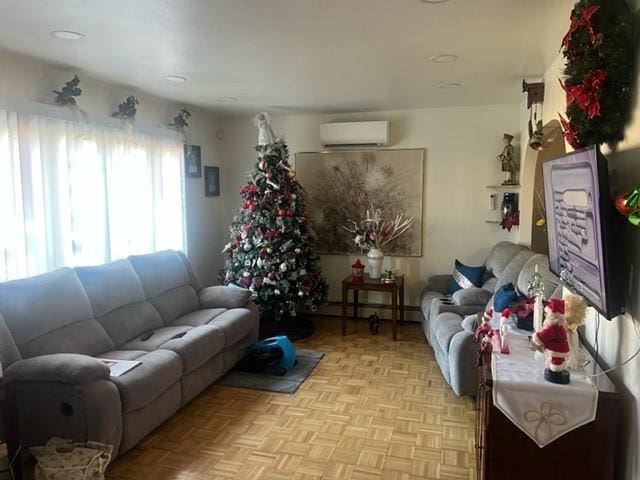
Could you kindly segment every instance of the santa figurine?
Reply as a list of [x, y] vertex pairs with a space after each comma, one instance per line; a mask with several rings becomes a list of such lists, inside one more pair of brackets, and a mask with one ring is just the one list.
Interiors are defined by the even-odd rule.
[[509, 350], [507, 336], [508, 338], [508, 323], [511, 316], [511, 312], [509, 308], [506, 308], [501, 311], [500, 324], [500, 352], [504, 354], [509, 354], [510, 352]]
[[489, 309], [483, 313], [482, 321], [480, 325], [476, 328], [475, 333], [475, 337], [477, 341], [481, 341], [482, 337], [489, 334], [493, 332], [490, 322], [493, 316], [493, 309]]
[[532, 344], [538, 349], [544, 351], [547, 357], [547, 368], [545, 369], [544, 376], [547, 381], [558, 384], [568, 384], [570, 381], [570, 374], [566, 367], [566, 360], [570, 353], [570, 349], [565, 319], [565, 304], [564, 300], [551, 298], [545, 307], [545, 319], [542, 329], [534, 333], [532, 337]]

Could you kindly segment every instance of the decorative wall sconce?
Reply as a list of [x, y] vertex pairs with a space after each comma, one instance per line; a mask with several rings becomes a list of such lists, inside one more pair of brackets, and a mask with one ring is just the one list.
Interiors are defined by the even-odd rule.
[[522, 92], [527, 94], [527, 107], [530, 111], [528, 128], [529, 134], [529, 146], [533, 149], [539, 151], [545, 148], [544, 139], [542, 113], [542, 106], [544, 99], [545, 86], [543, 82], [529, 83], [523, 80], [522, 85]]

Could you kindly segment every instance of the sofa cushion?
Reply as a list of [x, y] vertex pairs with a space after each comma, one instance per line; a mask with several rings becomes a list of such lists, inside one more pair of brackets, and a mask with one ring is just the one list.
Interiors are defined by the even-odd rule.
[[509, 283], [515, 285], [519, 274], [527, 260], [536, 254], [529, 249], [523, 249], [515, 255], [515, 256], [502, 271], [498, 277], [495, 287], [496, 290]]
[[160, 328], [164, 325], [158, 312], [153, 305], [145, 301], [123, 306], [112, 311], [101, 317], [98, 317], [97, 320], [107, 332], [112, 340], [115, 347], [117, 348], [139, 336], [147, 332]]
[[505, 242], [500, 242], [495, 245], [489, 254], [485, 262], [487, 270], [496, 277], [500, 276], [505, 268], [518, 253], [527, 247], [509, 242], [503, 241]]
[[227, 311], [227, 308], [201, 308], [180, 317], [176, 319], [173, 323], [174, 326], [180, 325], [193, 326], [205, 325], [219, 315]]
[[488, 300], [492, 294], [491, 292], [481, 288], [473, 287], [457, 290], [452, 296], [453, 301], [458, 305], [484, 305]]
[[135, 270], [142, 283], [146, 298], [158, 311], [165, 325], [169, 325], [177, 318], [199, 308], [198, 294], [192, 282], [190, 274], [181, 256], [175, 251], [169, 250], [144, 255], [135, 255], [127, 258]]
[[200, 306], [207, 308], [239, 308], [245, 306], [252, 296], [252, 292], [248, 289], [232, 286], [211, 286], [202, 290], [199, 294]]
[[127, 260], [116, 260], [116, 261], [97, 266], [74, 268], [86, 292], [92, 306], [94, 317], [98, 318], [112, 311], [125, 305], [142, 302], [145, 300], [143, 287], [135, 271]]
[[256, 320], [255, 315], [249, 308], [237, 308], [231, 309], [215, 317], [209, 324], [221, 328], [225, 336], [225, 347], [230, 347], [236, 343], [251, 332], [255, 325]]
[[182, 374], [182, 362], [177, 354], [168, 350], [155, 350], [134, 359], [142, 363], [119, 377], [111, 377], [111, 381], [117, 386], [121, 399], [123, 413], [127, 413], [146, 406], [179, 381]]
[[142, 283], [145, 294], [147, 298], [152, 298], [177, 287], [191, 285], [188, 271], [179, 255], [174, 250], [167, 250], [143, 255], [134, 255], [127, 258], [135, 270]]
[[96, 356], [98, 358], [104, 359], [119, 360], [129, 360], [127, 361], [135, 360], [140, 357], [147, 354], [149, 352], [138, 350], [113, 350], [111, 351], [105, 352]]
[[163, 344], [176, 337], [184, 335], [193, 327], [187, 326], [172, 326], [168, 327], [161, 327], [142, 334], [124, 344], [119, 348], [122, 350], [139, 350], [148, 352], [158, 349]]
[[190, 373], [203, 365], [213, 357], [223, 350], [225, 346], [225, 335], [220, 327], [209, 325], [202, 325], [191, 329], [182, 337], [170, 340], [159, 347], [161, 349], [171, 350], [179, 355], [182, 361], [184, 374]]
[[182, 286], [168, 291], [149, 300], [160, 314], [165, 325], [170, 325], [178, 318], [184, 315], [192, 312], [200, 307], [197, 292], [190, 286]]
[[493, 307], [494, 312], [500, 312], [506, 308], [512, 303], [518, 299], [518, 295], [513, 284], [509, 283], [499, 288], [496, 292], [494, 296]]
[[113, 348], [113, 344], [106, 332], [94, 318], [89, 300], [75, 272], [69, 268], [62, 268], [41, 275], [0, 283], [0, 310], [19, 350], [24, 358], [54, 353], [73, 353], [93, 355]]
[[461, 289], [475, 287], [479, 287], [482, 283], [486, 269], [485, 266], [468, 266], [456, 259], [453, 273], [453, 277], [449, 286], [448, 293], [451, 294]]

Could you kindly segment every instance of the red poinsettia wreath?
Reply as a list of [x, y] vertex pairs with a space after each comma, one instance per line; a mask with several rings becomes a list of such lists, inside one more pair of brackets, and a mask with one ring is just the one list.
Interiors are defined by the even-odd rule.
[[570, 27], [562, 42], [562, 51], [566, 61], [564, 81], [559, 81], [566, 94], [567, 118], [560, 117], [566, 139], [573, 148], [581, 148], [589, 145], [614, 144], [623, 139], [625, 126], [629, 118], [635, 61], [636, 39], [632, 12], [625, 0], [580, 0], [572, 10]]

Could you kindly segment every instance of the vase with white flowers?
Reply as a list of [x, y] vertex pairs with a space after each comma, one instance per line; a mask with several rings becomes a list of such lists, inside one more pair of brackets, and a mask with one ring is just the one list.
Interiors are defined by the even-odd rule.
[[376, 209], [371, 202], [370, 206], [367, 210], [364, 218], [358, 221], [350, 220], [349, 225], [344, 225], [344, 229], [354, 235], [353, 241], [362, 251], [366, 251], [370, 272], [370, 278], [378, 280], [381, 276], [381, 272], [384, 255], [382, 248], [405, 233], [411, 226], [413, 222], [413, 217], [405, 217], [404, 214], [398, 214], [391, 220], [384, 220], [381, 209]]

